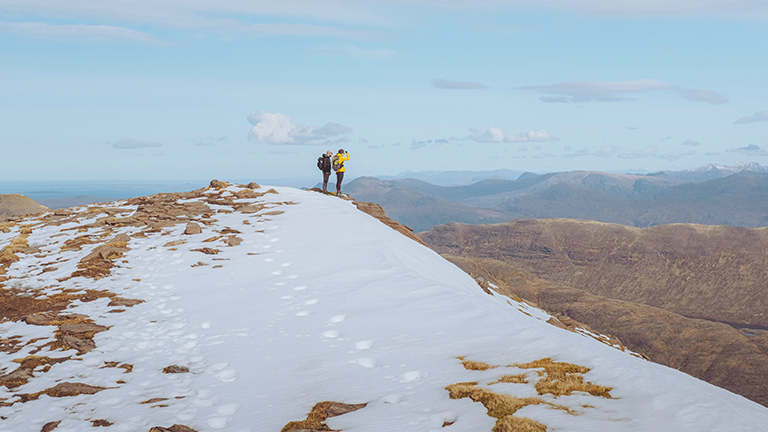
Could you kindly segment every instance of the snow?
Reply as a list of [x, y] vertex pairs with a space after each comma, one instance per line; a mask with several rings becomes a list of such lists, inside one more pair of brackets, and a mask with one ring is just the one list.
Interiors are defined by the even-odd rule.
[[[9, 268], [10, 284], [54, 292], [67, 288], [109, 290], [124, 298], [146, 300], [132, 307], [108, 307], [109, 299], [75, 303], [65, 312], [85, 314], [110, 330], [95, 334], [96, 349], [85, 354], [44, 350], [36, 354], [77, 359], [53, 365], [47, 373], [38, 369], [27, 384], [10, 390], [0, 386], [0, 400], [14, 401], [16, 394], [40, 392], [62, 382], [79, 382], [109, 388], [96, 394], [57, 398], [46, 396], [0, 409], [0, 431], [38, 431], [48, 422], [62, 420], [55, 432], [82, 431], [96, 418], [111, 421], [110, 431], [147, 431], [153, 426], [187, 425], [198, 431], [280, 431], [288, 422], [303, 420], [316, 402], [368, 403], [363, 409], [326, 420], [329, 427], [350, 432], [377, 431], [491, 431], [496, 421], [481, 404], [468, 399], [450, 399], [446, 385], [472, 381], [491, 390], [519, 397], [533, 397], [570, 408], [574, 414], [544, 405], [529, 405], [514, 414], [545, 424], [550, 431], [766, 431], [768, 408], [674, 370], [641, 359], [580, 334], [565, 331], [546, 323], [548, 314], [500, 295], [486, 295], [473, 279], [429, 249], [392, 230], [344, 200], [312, 192], [276, 187], [277, 194], [237, 201], [271, 204], [259, 214], [217, 213], [200, 235], [183, 235], [185, 223], [128, 242], [130, 250], [116, 262], [110, 276], [96, 281], [80, 277], [57, 282], [75, 271], [77, 262], [97, 245], [87, 245], [79, 251], [57, 252], [65, 240], [81, 234], [71, 226], [37, 226], [27, 241], [59, 259], [56, 271], [40, 273], [40, 264], [53, 258], [24, 255]], [[532, 384], [488, 384], [507, 374], [525, 374], [533, 384], [538, 377], [536, 370], [510, 366], [545, 358], [590, 368], [583, 380], [612, 388], [610, 399], [578, 392], [568, 396], [538, 395]], [[0, 337], [43, 338], [34, 347], [53, 340], [55, 327], [9, 322], [0, 324]], [[202, 241], [227, 227], [240, 231], [243, 242], [232, 248]], [[13, 354], [0, 352], [0, 375], [8, 373], [31, 351], [31, 346]], [[483, 371], [465, 369], [458, 357], [501, 366]], [[171, 365], [188, 366], [190, 373], [165, 374], [162, 369]], [[213, 246], [222, 252], [212, 256], [191, 250]], [[107, 361], [133, 365], [132, 371], [105, 366]], [[0, 250], [17, 234], [0, 234]], [[172, 250], [162, 245], [182, 238], [188, 241]], [[114, 232], [136, 233], [137, 228], [124, 227]], [[112, 206], [130, 208], [123, 201]], [[230, 185], [229, 194], [241, 189]], [[208, 265], [191, 267], [201, 261]]]

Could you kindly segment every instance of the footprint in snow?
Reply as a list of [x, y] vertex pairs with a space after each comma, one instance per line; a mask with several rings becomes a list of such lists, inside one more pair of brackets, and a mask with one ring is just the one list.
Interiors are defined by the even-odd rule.
[[309, 287], [306, 285], [303, 285], [292, 288], [296, 291], [301, 291], [306, 289]]
[[304, 302], [304, 305], [313, 305], [319, 302], [319, 299], [318, 299], [314, 298], [316, 299], [311, 299]]
[[338, 338], [340, 334], [338, 331], [334, 330], [329, 330], [322, 333], [322, 336], [326, 338]]
[[338, 314], [340, 315], [336, 315], [330, 318], [329, 322], [332, 323], [338, 323], [342, 322], [346, 319], [346, 315], [342, 314]]
[[356, 343], [356, 349], [361, 350], [365, 350], [369, 349], [373, 346], [374, 342], [373, 340], [363, 340], [365, 341], [360, 341]]
[[358, 358], [355, 362], [360, 365], [366, 368], [373, 368], [377, 366], [377, 362], [374, 359], [370, 358], [362, 357], [364, 358]]

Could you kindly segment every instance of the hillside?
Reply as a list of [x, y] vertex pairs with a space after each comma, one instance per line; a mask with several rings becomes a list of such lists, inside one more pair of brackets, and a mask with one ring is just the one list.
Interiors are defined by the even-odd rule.
[[[554, 219], [550, 220], [519, 220], [504, 224], [477, 226], [454, 224], [443, 225], [420, 235], [427, 244], [475, 276], [481, 276], [507, 288], [505, 292], [534, 302], [551, 313], [561, 313], [585, 323], [599, 331], [617, 336], [628, 347], [657, 361], [730, 389], [768, 405], [768, 390], [754, 383], [768, 380], [768, 293], [763, 289], [768, 278], [765, 252], [768, 248], [768, 228], [750, 229], [732, 227], [676, 224], [641, 229], [589, 221]], [[730, 326], [743, 327], [742, 333]]]
[[742, 325], [768, 328], [768, 293], [763, 289], [768, 278], [768, 228], [754, 229], [686, 224], [666, 225], [641, 229], [612, 224], [586, 221], [556, 219], [552, 220], [519, 220], [504, 224], [477, 226], [454, 224], [442, 225], [420, 236], [426, 243], [439, 252], [453, 255], [495, 259], [514, 264], [536, 276], [553, 283], [584, 289], [596, 295], [658, 307], [686, 316]]
[[79, 431], [104, 426], [116, 431], [166, 432], [347, 430], [352, 431], [564, 431], [762, 431], [768, 422], [768, 409], [735, 394], [638, 357], [598, 334], [560, 329], [550, 315], [511, 298], [480, 289], [476, 281], [431, 250], [388, 227], [343, 199], [307, 191], [212, 182], [211, 188], [86, 206], [6, 223], [0, 233], [0, 289], [3, 298], [0, 327], [0, 416], [3, 428], [15, 431]]
[[488, 258], [473, 258], [445, 255], [444, 257], [475, 277], [482, 278], [498, 286], [497, 291], [512, 297], [520, 297], [554, 314], [564, 323], [575, 320], [600, 333], [609, 334], [628, 348], [644, 355], [653, 361], [679, 370], [768, 406], [768, 389], [760, 384], [768, 380], [768, 330], [749, 329], [740, 331], [726, 324], [690, 318], [654, 307], [595, 295], [584, 290], [553, 284], [534, 276], [515, 265]]
[[43, 212], [50, 209], [23, 195], [15, 194], [0, 194], [0, 222], [14, 216], [31, 214]]

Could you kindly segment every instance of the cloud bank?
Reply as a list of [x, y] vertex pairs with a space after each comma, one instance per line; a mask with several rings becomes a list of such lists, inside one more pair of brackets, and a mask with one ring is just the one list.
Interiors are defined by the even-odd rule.
[[633, 100], [626, 94], [633, 94], [667, 90], [677, 92], [679, 96], [687, 100], [717, 104], [727, 103], [728, 99], [710, 90], [704, 90], [683, 88], [667, 82], [649, 79], [621, 81], [586, 81], [568, 82], [546, 85], [519, 87], [524, 90], [531, 90], [543, 94], [540, 98], [543, 102], [554, 103], [566, 103], [570, 102], [577, 103], [594, 101], [605, 102], [612, 102], [628, 100]]
[[738, 119], [734, 124], [746, 124], [763, 121], [768, 121], [768, 110], [764, 111], [758, 112], [753, 115], [749, 116], [744, 116]]
[[348, 140], [347, 136], [353, 129], [337, 123], [327, 123], [323, 126], [313, 126], [297, 125], [292, 122], [291, 118], [281, 113], [270, 113], [262, 111], [254, 111], [247, 117], [252, 126], [249, 135], [249, 141], [270, 144], [295, 145], [316, 145], [340, 143]]
[[158, 142], [142, 141], [138, 141], [134, 139], [124, 138], [112, 144], [112, 147], [118, 149], [130, 149], [143, 148], [162, 147], [162, 144]]
[[456, 81], [440, 79], [434, 79], [432, 82], [433, 87], [440, 89], [466, 90], [471, 89], [480, 89], [487, 88], [487, 86], [481, 83], [476, 82], [464, 81]]
[[552, 136], [545, 129], [535, 130], [530, 130], [526, 133], [514, 134], [506, 134], [502, 129], [495, 127], [490, 127], [485, 130], [474, 129], [470, 129], [471, 134], [465, 139], [481, 143], [508, 143], [531, 142], [545, 142], [558, 141], [559, 138]]

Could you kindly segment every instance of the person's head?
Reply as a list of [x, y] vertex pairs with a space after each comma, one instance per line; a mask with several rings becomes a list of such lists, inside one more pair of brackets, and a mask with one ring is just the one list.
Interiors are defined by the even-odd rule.
[[326, 154], [330, 157], [330, 156], [334, 155], [333, 154], [331, 150], [327, 150]]
[[340, 154], [344, 154], [346, 152], [342, 149], [339, 149], [338, 153]]

